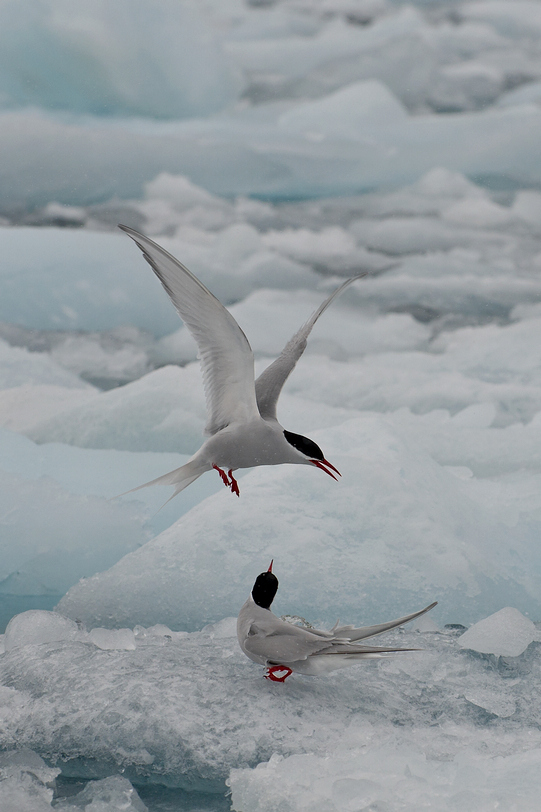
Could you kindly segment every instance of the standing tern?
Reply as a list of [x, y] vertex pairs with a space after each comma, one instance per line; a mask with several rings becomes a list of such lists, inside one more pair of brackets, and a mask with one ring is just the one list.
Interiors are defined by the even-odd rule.
[[205, 431], [209, 438], [185, 465], [132, 490], [158, 484], [176, 486], [171, 499], [207, 471], [215, 468], [226, 486], [239, 497], [239, 486], [232, 473], [235, 469], [286, 463], [316, 466], [335, 479], [339, 471], [326, 459], [318, 445], [306, 437], [284, 430], [276, 418], [276, 405], [283, 386], [305, 349], [308, 337], [316, 321], [339, 293], [366, 273], [349, 279], [334, 291], [289, 341], [278, 358], [255, 380], [253, 352], [244, 333], [232, 316], [216, 298], [187, 268], [155, 242], [127, 226], [119, 225], [121, 229], [134, 240], [169, 296], [178, 313], [198, 345], [208, 416]]
[[248, 658], [267, 667], [265, 678], [282, 683], [293, 671], [306, 675], [318, 675], [351, 665], [362, 659], [377, 658], [389, 653], [412, 650], [359, 645], [358, 641], [370, 638], [411, 621], [437, 606], [437, 601], [417, 612], [393, 621], [372, 626], [357, 628], [351, 625], [339, 626], [338, 621], [330, 631], [302, 628], [277, 617], [270, 609], [278, 588], [278, 580], [272, 572], [272, 560], [269, 569], [258, 576], [250, 595], [240, 611], [237, 622], [237, 636], [241, 648]]

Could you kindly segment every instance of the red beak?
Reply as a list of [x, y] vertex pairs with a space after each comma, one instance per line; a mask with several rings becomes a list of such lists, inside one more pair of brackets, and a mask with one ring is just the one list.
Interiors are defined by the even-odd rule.
[[340, 472], [329, 462], [325, 459], [322, 461], [312, 459], [311, 462], [319, 468], [324, 471], [330, 476], [338, 482], [337, 478], [326, 468], [329, 468], [340, 476], [341, 476]]
[[267, 571], [267, 572], [272, 573], [273, 560], [271, 560], [271, 562]]

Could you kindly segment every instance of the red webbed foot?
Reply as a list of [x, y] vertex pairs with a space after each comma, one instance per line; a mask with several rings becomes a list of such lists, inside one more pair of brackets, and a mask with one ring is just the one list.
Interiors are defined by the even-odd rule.
[[293, 673], [291, 668], [281, 665], [274, 665], [276, 666], [269, 667], [264, 675], [265, 679], [269, 679], [269, 680], [282, 683]]
[[226, 487], [230, 487], [230, 483], [227, 475], [225, 471], [220, 468], [215, 464], [212, 465], [213, 469], [215, 469], [219, 474], [223, 482]]
[[238, 484], [232, 473], [232, 469], [228, 470], [228, 475], [231, 481], [230, 483], [230, 487], [231, 491], [239, 497], [240, 495]]

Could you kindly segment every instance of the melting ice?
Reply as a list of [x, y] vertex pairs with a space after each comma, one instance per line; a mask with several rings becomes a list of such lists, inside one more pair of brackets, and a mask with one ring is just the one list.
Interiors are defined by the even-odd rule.
[[[383, 809], [538, 809], [541, 744], [539, 712], [541, 449], [541, 15], [537, 0], [400, 4], [389, 0], [173, 2], [87, 3], [80, 10], [57, 0], [8, 1], [0, 5], [0, 206], [2, 237], [0, 316], [0, 622], [7, 627], [0, 649], [0, 806], [3, 811], [232, 809], [245, 812]], [[340, 483], [294, 465], [241, 472], [239, 501], [209, 472], [160, 511], [170, 491], [158, 487], [112, 498], [183, 463], [199, 446], [206, 412], [196, 347], [140, 255], [115, 226], [119, 221], [146, 232], [187, 265], [231, 310], [251, 342], [260, 372], [342, 277], [369, 272], [322, 316], [280, 400], [280, 420], [290, 431], [311, 435], [344, 475]], [[273, 557], [280, 582], [276, 611], [322, 624], [382, 622], [439, 600], [431, 621], [388, 634], [387, 642], [420, 650], [320, 678], [291, 677], [285, 685], [270, 685], [237, 648], [233, 620], [255, 577]]]

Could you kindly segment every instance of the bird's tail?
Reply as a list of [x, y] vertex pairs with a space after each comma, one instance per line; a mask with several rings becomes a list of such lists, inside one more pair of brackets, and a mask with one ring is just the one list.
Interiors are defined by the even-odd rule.
[[186, 464], [178, 468], [155, 479], [131, 489], [119, 495], [122, 496], [153, 485], [175, 485], [175, 490], [171, 497], [163, 504], [165, 504], [187, 487], [204, 473], [211, 468], [207, 465], [201, 465], [201, 463], [195, 460], [189, 460]]

